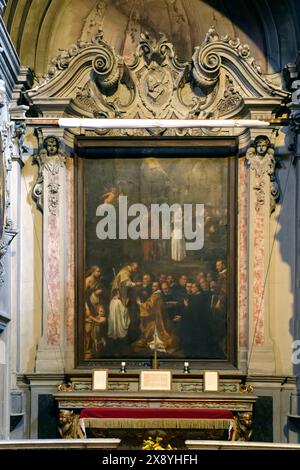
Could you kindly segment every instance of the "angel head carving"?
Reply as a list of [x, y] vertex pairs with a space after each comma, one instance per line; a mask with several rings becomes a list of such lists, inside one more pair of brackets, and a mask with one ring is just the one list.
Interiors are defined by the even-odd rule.
[[46, 137], [43, 144], [44, 148], [46, 151], [48, 156], [54, 156], [58, 154], [59, 146], [59, 139], [55, 136], [50, 135]]
[[254, 146], [256, 153], [257, 156], [264, 157], [269, 149], [271, 144], [269, 139], [268, 137], [263, 135], [260, 135], [256, 137], [254, 141]]

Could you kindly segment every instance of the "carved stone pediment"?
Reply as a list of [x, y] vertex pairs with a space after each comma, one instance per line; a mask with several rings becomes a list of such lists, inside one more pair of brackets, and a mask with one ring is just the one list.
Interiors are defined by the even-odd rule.
[[87, 117], [128, 118], [179, 118], [183, 119], [216, 118], [230, 118], [249, 115], [248, 102], [264, 100], [271, 109], [279, 105], [287, 93], [273, 84], [263, 74], [251, 55], [248, 44], [242, 45], [238, 39], [232, 39], [228, 36], [220, 37], [214, 28], [210, 28], [201, 46], [196, 47], [190, 62], [180, 62], [177, 58], [173, 46], [162, 33], [154, 38], [145, 33], [141, 34], [140, 43], [130, 61], [125, 62], [104, 39], [101, 30], [88, 42], [79, 41], [68, 50], [63, 50], [52, 62], [48, 74], [40, 84], [28, 92], [28, 97], [41, 113], [46, 113], [51, 107], [52, 114], [56, 107], [58, 115]]

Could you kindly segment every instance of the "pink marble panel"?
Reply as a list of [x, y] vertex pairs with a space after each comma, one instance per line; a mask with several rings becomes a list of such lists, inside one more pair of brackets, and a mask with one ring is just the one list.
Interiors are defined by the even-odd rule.
[[[256, 345], [264, 345], [264, 311], [265, 269], [264, 265], [265, 257], [265, 242], [264, 238], [265, 234], [265, 220], [262, 206], [260, 206], [259, 210], [255, 210], [254, 221], [254, 247], [253, 270], [253, 293], [252, 291], [253, 299], [254, 343]], [[255, 175], [255, 186], [259, 187], [260, 178]], [[257, 193], [255, 197], [259, 197]], [[258, 203], [257, 207], [259, 207]]]
[[[60, 337], [60, 320], [61, 316], [60, 297], [60, 277], [59, 268], [60, 262], [59, 251], [60, 241], [59, 218], [59, 207], [57, 207], [55, 213], [55, 214], [48, 211], [48, 244], [47, 248], [48, 252], [48, 278], [46, 283], [47, 287], [48, 307], [48, 322], [47, 341], [49, 345], [55, 345], [59, 343]], [[49, 184], [59, 184], [58, 175], [51, 175], [49, 171]], [[48, 201], [44, 201], [45, 205], [48, 204]]]
[[245, 163], [245, 159], [241, 158], [239, 161], [238, 174], [238, 225], [239, 243], [238, 252], [239, 288], [238, 290], [239, 294], [238, 300], [239, 316], [239, 343], [240, 347], [246, 347], [248, 335], [247, 327], [248, 307], [248, 263], [247, 259], [248, 251], [248, 172]]
[[66, 229], [67, 243], [66, 251], [67, 263], [66, 290], [66, 329], [67, 345], [74, 345], [74, 180], [73, 176], [74, 172], [73, 163], [73, 159], [69, 158], [68, 157], [66, 165], [67, 182], [66, 186], [67, 198], [67, 225]]

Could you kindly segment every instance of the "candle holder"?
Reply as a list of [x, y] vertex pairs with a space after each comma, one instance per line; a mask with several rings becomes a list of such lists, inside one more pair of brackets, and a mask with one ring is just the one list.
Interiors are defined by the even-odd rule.
[[190, 373], [189, 362], [184, 362], [184, 366], [183, 373]]
[[127, 371], [126, 366], [126, 362], [121, 362], [121, 367], [120, 372], [122, 373], [126, 373]]

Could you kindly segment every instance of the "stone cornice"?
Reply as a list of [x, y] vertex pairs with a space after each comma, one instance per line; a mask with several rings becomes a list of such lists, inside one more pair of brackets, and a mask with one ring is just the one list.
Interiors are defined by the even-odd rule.
[[2, 332], [10, 321], [10, 317], [9, 319], [4, 313], [3, 315], [0, 311], [0, 333]]

